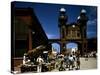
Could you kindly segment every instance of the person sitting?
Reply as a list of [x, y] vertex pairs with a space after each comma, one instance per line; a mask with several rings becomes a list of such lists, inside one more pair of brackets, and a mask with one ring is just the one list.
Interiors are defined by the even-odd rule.
[[26, 65], [27, 58], [27, 54], [25, 53], [24, 52], [23, 61], [23, 65]]

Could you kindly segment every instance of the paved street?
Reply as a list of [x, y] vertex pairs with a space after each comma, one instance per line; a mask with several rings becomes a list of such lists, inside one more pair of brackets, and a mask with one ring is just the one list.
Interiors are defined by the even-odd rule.
[[88, 58], [88, 61], [85, 61], [85, 58], [81, 58], [81, 64], [80, 68], [81, 70], [92, 69], [96, 69], [97, 67], [97, 59], [95, 58]]
[[[96, 69], [97, 67], [97, 59], [95, 58], [88, 58], [88, 61], [85, 60], [85, 58], [80, 58], [81, 65], [80, 66], [80, 70], [85, 70], [92, 69]], [[52, 70], [56, 72], [56, 71], [60, 71], [56, 69]], [[68, 71], [67, 68], [66, 71]]]

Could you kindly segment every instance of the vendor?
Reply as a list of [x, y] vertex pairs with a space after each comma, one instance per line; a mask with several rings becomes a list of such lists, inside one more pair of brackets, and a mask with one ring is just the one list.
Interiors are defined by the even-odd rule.
[[23, 60], [23, 65], [29, 64], [30, 63], [30, 59], [27, 57], [27, 53], [24, 53]]
[[27, 64], [26, 63], [26, 58], [27, 54], [25, 53], [24, 52], [23, 61], [23, 65]]

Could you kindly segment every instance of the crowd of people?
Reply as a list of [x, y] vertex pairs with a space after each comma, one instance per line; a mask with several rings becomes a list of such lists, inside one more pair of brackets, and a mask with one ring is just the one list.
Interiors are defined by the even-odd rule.
[[75, 69], [76, 70], [80, 69], [80, 57], [79, 53], [75, 52], [71, 52], [73, 53], [68, 53], [64, 55], [62, 54], [58, 55], [57, 59], [61, 62], [60, 63], [56, 65], [60, 65], [60, 67], [58, 66], [59, 71], [66, 70], [66, 69], [71, 70]]
[[[80, 54], [77, 52], [73, 52], [69, 53], [65, 53], [67, 54], [60, 53], [55, 55], [51, 53], [48, 53], [47, 57], [44, 58], [43, 56], [39, 55], [35, 61], [37, 66], [37, 72], [42, 72], [43, 67], [43, 63], [44, 64], [50, 63], [50, 65], [47, 65], [48, 69], [48, 71], [52, 71], [54, 69], [58, 69], [60, 71], [65, 71], [66, 69], [71, 70], [75, 70], [73, 69], [77, 70], [80, 69]], [[26, 57], [26, 53], [23, 57], [23, 64], [25, 65], [31, 62], [31, 60], [30, 60]]]

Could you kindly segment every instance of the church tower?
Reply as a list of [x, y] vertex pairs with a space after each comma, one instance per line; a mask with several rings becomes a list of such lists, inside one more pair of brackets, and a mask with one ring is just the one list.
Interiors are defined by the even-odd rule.
[[86, 14], [86, 10], [82, 9], [80, 15], [81, 16], [79, 16], [77, 21], [80, 26], [80, 27], [82, 31], [81, 30], [82, 34], [82, 38], [87, 38], [87, 33], [86, 35], [87, 31], [87, 24], [88, 18]]
[[78, 25], [80, 26], [81, 34], [82, 38], [81, 36], [82, 40], [82, 53], [87, 53], [87, 24], [88, 18], [86, 14], [86, 10], [82, 9], [80, 14], [77, 20]]
[[61, 45], [61, 49], [64, 50], [65, 46], [66, 34], [66, 25], [68, 18], [66, 14], [66, 10], [63, 8], [61, 8], [59, 12], [58, 27], [59, 25], [60, 35]]

